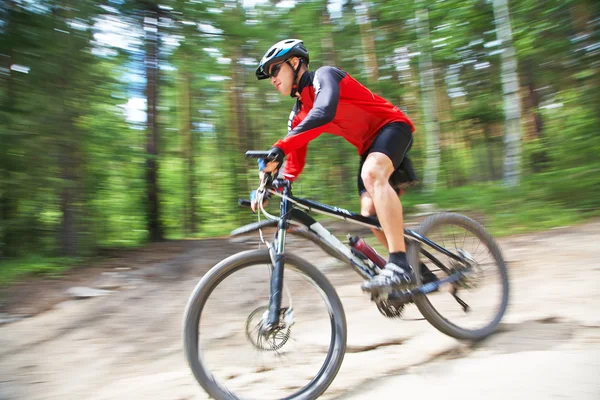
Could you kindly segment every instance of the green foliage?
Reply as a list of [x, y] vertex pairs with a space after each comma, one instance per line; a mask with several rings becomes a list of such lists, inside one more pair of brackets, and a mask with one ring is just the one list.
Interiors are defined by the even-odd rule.
[[[582, 193], [582, 189], [589, 191], [592, 183], [600, 183], [592, 174], [576, 176], [572, 175], [557, 176], [560, 174], [553, 173], [529, 177], [517, 188], [505, 188], [498, 182], [471, 185], [440, 191], [430, 195], [408, 193], [403, 199], [404, 211], [409, 214], [416, 211], [414, 204], [435, 203], [442, 210], [461, 212], [481, 220], [494, 235], [503, 236], [547, 229], [574, 224], [600, 215], [600, 189], [593, 189], [591, 193]], [[568, 193], [575, 194], [570, 197]]]
[[77, 258], [57, 257], [53, 258], [37, 256], [29, 256], [18, 259], [6, 261], [0, 261], [0, 287], [34, 276], [43, 276], [53, 278], [59, 277], [67, 270], [81, 263], [82, 260]]
[[[342, 2], [340, 10], [330, 13], [327, 2], [306, 0], [286, 9], [271, 2], [243, 7], [241, 2], [218, 0], [201, 1], [123, 2], [78, 1], [24, 2], [9, 0], [0, 5], [0, 216], [1, 282], [13, 281], [21, 272], [60, 271], [71, 259], [53, 258], [63, 254], [92, 255], [103, 248], [137, 246], [148, 240], [146, 161], [158, 161], [159, 217], [167, 238], [219, 236], [257, 217], [236, 204], [257, 184], [256, 164], [242, 157], [247, 148], [265, 149], [285, 135], [293, 99], [279, 96], [267, 81], [257, 82], [253, 74], [257, 61], [271, 44], [286, 37], [303, 38], [311, 53], [311, 69], [333, 63], [406, 111], [417, 127], [410, 156], [420, 176], [424, 176], [426, 147], [421, 110], [415, 13], [419, 7], [427, 7], [441, 134], [440, 190], [430, 195], [412, 189], [403, 199], [406, 210], [423, 201], [482, 215], [495, 233], [507, 234], [574, 223], [598, 214], [600, 193], [599, 126], [600, 82], [598, 51], [600, 13], [594, 2], [549, 0], [541, 4], [527, 0], [510, 2], [512, 26], [520, 76], [523, 111], [523, 184], [509, 191], [500, 185], [504, 159], [504, 117], [499, 45], [496, 40], [492, 2], [480, 0]], [[297, 195], [359, 211], [356, 183], [359, 158], [356, 149], [338, 137], [324, 134], [310, 144], [305, 171], [294, 187]], [[157, 13], [159, 75], [158, 86], [158, 156], [149, 156], [146, 148], [148, 129], [143, 101], [148, 96], [145, 59], [149, 47], [148, 10]], [[357, 25], [357, 7], [367, 5], [371, 31]], [[376, 61], [379, 81], [369, 82], [365, 61]], [[373, 41], [375, 49], [366, 48], [363, 34]], [[33, 253], [41, 256], [12, 261]]]

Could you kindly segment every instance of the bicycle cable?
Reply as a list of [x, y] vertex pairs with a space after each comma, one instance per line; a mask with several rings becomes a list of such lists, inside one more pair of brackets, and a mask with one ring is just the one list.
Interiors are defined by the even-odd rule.
[[[261, 223], [261, 218], [260, 216], [261, 212], [270, 220], [277, 220], [278, 218], [272, 215], [266, 211], [263, 205], [263, 200], [266, 193], [265, 187], [266, 183], [265, 181], [262, 181], [257, 191], [257, 199], [259, 207], [260, 212], [258, 214], [258, 222]], [[284, 281], [283, 288], [287, 295], [289, 302], [288, 312], [291, 312], [293, 310], [292, 297], [288, 287]], [[271, 255], [272, 253], [272, 244], [264, 239], [263, 233], [261, 228], [259, 228], [259, 234], [261, 242], [266, 245], [268, 250]], [[269, 268], [270, 275], [272, 272], [272, 268]], [[260, 242], [259, 244], [259, 250], [260, 248]], [[274, 267], [274, 259], [273, 262]]]

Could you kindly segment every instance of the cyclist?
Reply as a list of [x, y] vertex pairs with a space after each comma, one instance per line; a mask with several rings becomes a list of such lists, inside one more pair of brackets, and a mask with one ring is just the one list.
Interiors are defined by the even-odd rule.
[[[300, 39], [286, 39], [275, 44], [264, 55], [255, 73], [259, 80], [269, 79], [281, 95], [293, 97], [296, 101], [288, 121], [288, 134], [273, 145], [270, 151], [275, 160], [269, 163], [259, 160], [261, 178], [263, 173], [278, 173], [290, 181], [296, 180], [304, 168], [308, 143], [324, 132], [341, 136], [357, 148], [360, 158], [358, 184], [362, 216], [377, 215], [384, 232], [373, 230], [377, 238], [389, 251], [389, 260], [382, 272], [361, 286], [364, 291], [374, 293], [388, 293], [395, 289], [412, 285], [415, 279], [413, 271], [407, 259], [403, 230], [402, 206], [398, 195], [400, 190], [396, 184], [417, 179], [406, 154], [412, 145], [414, 125], [404, 113], [389, 102], [373, 93], [340, 68], [325, 66], [309, 72], [309, 53]], [[255, 199], [252, 203], [252, 210], [256, 211]]]

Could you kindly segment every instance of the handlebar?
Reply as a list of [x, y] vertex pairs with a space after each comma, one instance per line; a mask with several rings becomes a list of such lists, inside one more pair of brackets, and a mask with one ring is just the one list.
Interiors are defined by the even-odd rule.
[[263, 158], [269, 160], [272, 158], [272, 160], [274, 160], [274, 156], [270, 151], [270, 150], [265, 151], [257, 150], [250, 150], [245, 153], [246, 158]]

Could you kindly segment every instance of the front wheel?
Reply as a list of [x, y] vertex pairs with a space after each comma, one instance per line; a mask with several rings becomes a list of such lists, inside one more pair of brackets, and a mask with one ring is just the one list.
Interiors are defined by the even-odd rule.
[[267, 250], [254, 250], [239, 253], [227, 258], [215, 266], [200, 280], [188, 302], [184, 317], [184, 349], [190, 368], [200, 384], [209, 395], [218, 400], [241, 399], [315, 399], [327, 389], [335, 377], [342, 363], [345, 351], [347, 334], [344, 310], [335, 289], [323, 274], [309, 263], [291, 254], [285, 254], [284, 287], [280, 323], [276, 329], [265, 329], [270, 293], [271, 259]]
[[[460, 261], [449, 257], [431, 247], [418, 242], [411, 243], [409, 255], [411, 265], [419, 265], [423, 262], [440, 280], [454, 274], [462, 277], [455, 283], [442, 285], [437, 291], [426, 294], [415, 295], [415, 303], [422, 314], [432, 325], [442, 332], [457, 339], [474, 340], [483, 339], [495, 331], [507, 308], [509, 295], [509, 282], [506, 264], [498, 246], [490, 234], [477, 222], [465, 216], [454, 213], [441, 213], [426, 218], [419, 228], [418, 233], [454, 254], [459, 255]], [[422, 277], [417, 275], [417, 285], [422, 286]]]

